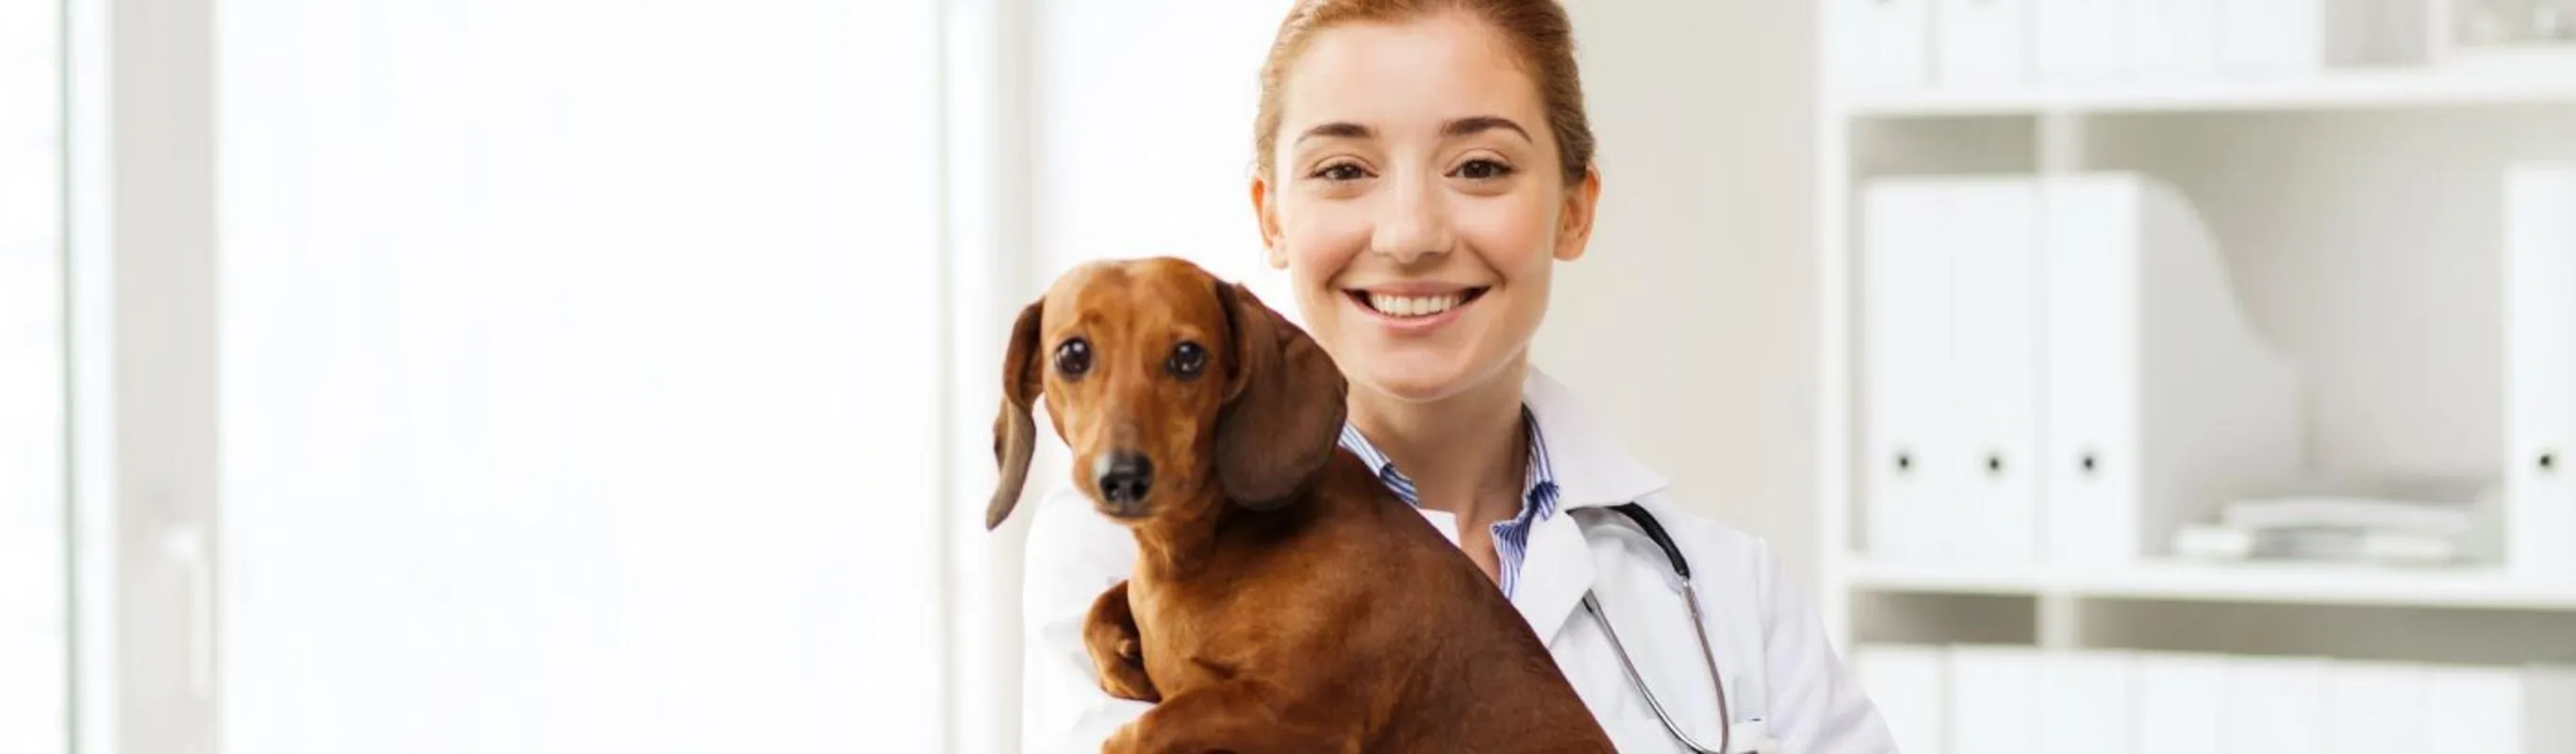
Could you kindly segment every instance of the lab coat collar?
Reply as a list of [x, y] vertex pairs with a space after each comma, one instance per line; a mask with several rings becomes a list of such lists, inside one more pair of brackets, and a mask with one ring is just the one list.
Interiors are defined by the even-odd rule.
[[1512, 602], [1542, 641], [1551, 641], [1592, 586], [1595, 573], [1591, 552], [1572, 510], [1626, 503], [1666, 489], [1668, 482], [1629, 456], [1596, 427], [1568, 389], [1532, 367], [1524, 384], [1524, 402], [1546, 435], [1559, 498], [1559, 513], [1536, 525], [1530, 535], [1528, 551]]
[[1527, 372], [1522, 400], [1545, 434], [1560, 510], [1622, 504], [1665, 490], [1669, 482], [1624, 452], [1609, 435], [1595, 425], [1590, 414], [1570, 390], [1533, 366]]

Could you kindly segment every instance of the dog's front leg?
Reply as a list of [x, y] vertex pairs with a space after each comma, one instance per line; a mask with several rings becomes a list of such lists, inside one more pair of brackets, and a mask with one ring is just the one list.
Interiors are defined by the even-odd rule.
[[[1294, 697], [1275, 684], [1249, 679], [1237, 679], [1176, 694], [1115, 733], [1103, 746], [1103, 754], [1205, 754], [1212, 751], [1239, 754], [1296, 754], [1329, 753], [1356, 754], [1361, 751], [1361, 736], [1356, 715], [1326, 713], [1307, 715], [1288, 714]], [[1306, 712], [1322, 712], [1309, 704]]]
[[1139, 701], [1158, 702], [1162, 697], [1145, 669], [1141, 655], [1142, 645], [1128, 597], [1128, 582], [1121, 581], [1096, 599], [1088, 615], [1084, 631], [1085, 646], [1094, 663], [1104, 691], [1115, 697]]

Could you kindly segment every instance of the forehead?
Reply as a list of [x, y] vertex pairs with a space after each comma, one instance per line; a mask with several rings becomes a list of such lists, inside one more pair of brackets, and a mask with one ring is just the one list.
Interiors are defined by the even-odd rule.
[[1142, 325], [1157, 325], [1195, 336], [1223, 326], [1213, 292], [1214, 280], [1195, 268], [1173, 260], [1148, 259], [1144, 260], [1098, 262], [1080, 267], [1061, 278], [1047, 296], [1044, 319], [1050, 332], [1061, 332], [1072, 328], [1126, 330]]
[[1533, 126], [1534, 135], [1545, 114], [1535, 83], [1502, 38], [1481, 21], [1461, 14], [1443, 14], [1395, 23], [1363, 23], [1339, 25], [1318, 32], [1285, 74], [1281, 96], [1283, 132], [1294, 134], [1317, 122], [1348, 121], [1394, 128], [1412, 125], [1434, 129], [1446, 119], [1477, 115], [1503, 115]]

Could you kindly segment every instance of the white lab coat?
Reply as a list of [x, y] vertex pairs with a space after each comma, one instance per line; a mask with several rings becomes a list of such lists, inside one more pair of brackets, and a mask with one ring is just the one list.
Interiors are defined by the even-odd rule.
[[[1714, 747], [1719, 738], [1716, 700], [1666, 557], [1629, 522], [1603, 506], [1639, 501], [1661, 522], [1689, 559], [1737, 729], [1737, 749], [1762, 732], [1793, 754], [1878, 754], [1897, 751], [1878, 714], [1832, 650], [1808, 593], [1785, 577], [1763, 541], [1685, 511], [1666, 497], [1667, 482], [1623, 452], [1585, 416], [1563, 387], [1532, 368], [1523, 397], [1545, 435], [1563, 511], [1533, 529], [1514, 602], [1623, 753], [1681, 751], [1624, 674], [1598, 623], [1579, 606], [1583, 593], [1593, 590], [1660, 701], [1695, 739]], [[1043, 501], [1029, 535], [1024, 592], [1023, 740], [1025, 752], [1096, 752], [1104, 738], [1150, 706], [1109, 697], [1098, 688], [1080, 633], [1089, 607], [1099, 593], [1131, 574], [1134, 554], [1133, 536], [1094, 512], [1078, 492], [1066, 487]], [[1456, 542], [1454, 517], [1426, 509], [1425, 516]]]

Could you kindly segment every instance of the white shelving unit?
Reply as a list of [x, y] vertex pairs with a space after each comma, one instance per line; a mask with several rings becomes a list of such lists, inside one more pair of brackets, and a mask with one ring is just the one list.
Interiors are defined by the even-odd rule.
[[[2576, 583], [2518, 576], [2496, 567], [2421, 569], [2187, 563], [2157, 560], [2105, 570], [2049, 565], [2004, 569], [1879, 560], [1861, 553], [1860, 346], [1859, 189], [1870, 177], [1960, 174], [2055, 175], [2094, 170], [2138, 171], [2172, 184], [2201, 212], [2221, 244], [2250, 317], [2297, 358], [2312, 390], [2308, 459], [2324, 474], [2502, 476], [2507, 473], [2497, 299], [2502, 294], [2500, 166], [2522, 160], [2576, 161], [2576, 56], [2509, 66], [2440, 64], [2328, 69], [2315, 74], [2082, 84], [1939, 85], [1870, 90], [1838, 87], [1834, 40], [1827, 39], [1820, 98], [1815, 233], [1822, 248], [1819, 479], [1823, 590], [1828, 621], [1846, 647], [1891, 635], [1919, 641], [1975, 631], [1928, 624], [1965, 613], [2018, 612], [2026, 600], [2029, 641], [2042, 647], [2081, 650], [2109, 641], [2085, 625], [2088, 607], [2114, 604], [2119, 611], [2260, 609], [2275, 625], [2266, 642], [2331, 630], [2299, 611], [2385, 611], [2476, 631], [2482, 622], [2513, 622], [2510, 642], [2489, 653], [2538, 661], [2576, 662]], [[2469, 637], [2396, 635], [2369, 648], [2377, 659], [2448, 656], [2437, 644]], [[1876, 608], [1891, 600], [1957, 604], [1946, 610]], [[2413, 332], [2386, 338], [2393, 317], [2409, 322]], [[1820, 33], [1836, 33], [1830, 8]]]
[[2117, 599], [2223, 603], [2249, 603], [2576, 612], [2576, 585], [2516, 577], [2495, 568], [2432, 570], [2339, 567], [2326, 565], [2152, 563], [2114, 570], [2032, 569], [2010, 570], [1912, 565], [1856, 560], [1845, 572], [1847, 586], [1855, 590], [1900, 593], [2025, 596], [2044, 599]]
[[2120, 81], [2086, 84], [1854, 91], [1838, 110], [1842, 118], [1877, 119], [2057, 113], [2239, 113], [2329, 110], [2411, 109], [2563, 104], [2576, 101], [2576, 58], [2566, 62], [2507, 67], [2459, 66], [2334, 71], [2316, 75], [2235, 80], [2173, 81]]

